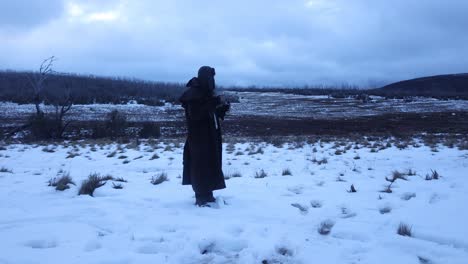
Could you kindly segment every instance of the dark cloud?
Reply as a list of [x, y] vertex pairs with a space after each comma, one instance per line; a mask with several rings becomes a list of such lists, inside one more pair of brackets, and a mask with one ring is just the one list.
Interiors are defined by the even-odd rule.
[[[426, 75], [456, 72], [468, 72], [468, 34], [465, 34], [468, 23], [464, 10], [468, 10], [468, 2], [463, 0], [376, 1], [358, 0], [293, 0], [289, 1], [261, 0], [216, 1], [158, 0], [123, 1], [113, 0], [98, 1], [82, 0], [66, 0], [64, 13], [59, 19], [37, 28], [33, 33], [25, 29], [18, 35], [0, 34], [6, 41], [0, 44], [0, 58], [10, 68], [33, 69], [41, 59], [53, 54], [61, 59], [57, 62], [57, 70], [97, 74], [127, 76], [156, 80], [183, 82], [194, 74], [200, 65], [211, 65], [217, 68], [218, 83], [248, 85], [287, 85], [353, 83], [364, 85], [371, 83], [381, 83]], [[9, 24], [20, 20], [11, 18]]]

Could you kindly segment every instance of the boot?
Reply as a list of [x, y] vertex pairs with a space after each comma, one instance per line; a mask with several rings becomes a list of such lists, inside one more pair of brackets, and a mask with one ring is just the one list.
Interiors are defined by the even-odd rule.
[[212, 192], [207, 192], [209, 193], [196, 193], [196, 200], [195, 204], [200, 207], [210, 207], [209, 203], [215, 202], [216, 200], [214, 197]]

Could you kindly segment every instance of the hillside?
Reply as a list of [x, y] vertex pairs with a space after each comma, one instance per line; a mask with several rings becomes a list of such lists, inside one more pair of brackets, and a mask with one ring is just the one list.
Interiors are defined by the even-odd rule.
[[388, 96], [422, 96], [445, 97], [453, 97], [468, 98], [468, 72], [463, 74], [459, 74], [441, 75], [425, 77], [402, 81], [387, 85], [381, 88], [373, 90], [373, 93]]

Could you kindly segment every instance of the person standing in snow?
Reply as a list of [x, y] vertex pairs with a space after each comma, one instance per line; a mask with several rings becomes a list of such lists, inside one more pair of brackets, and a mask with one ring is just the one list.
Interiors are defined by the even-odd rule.
[[185, 114], [188, 134], [184, 148], [183, 159], [183, 185], [191, 185], [195, 193], [196, 200], [195, 204], [199, 206], [209, 206], [209, 203], [216, 202], [212, 191], [226, 188], [224, 177], [222, 170], [222, 138], [221, 133], [220, 120], [224, 120], [225, 114], [230, 108], [230, 103], [222, 101], [221, 97], [215, 95], [215, 69], [208, 66], [202, 66], [198, 72], [198, 76], [191, 79], [187, 84], [188, 89], [183, 94], [180, 98], [182, 105], [185, 110]]

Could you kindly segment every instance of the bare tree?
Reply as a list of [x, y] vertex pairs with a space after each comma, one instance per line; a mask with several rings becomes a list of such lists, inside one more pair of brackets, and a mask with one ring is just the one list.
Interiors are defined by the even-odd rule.
[[67, 113], [71, 110], [73, 103], [72, 97], [71, 94], [71, 84], [67, 83], [65, 88], [65, 92], [64, 95], [53, 100], [53, 104], [55, 109], [54, 124], [55, 122], [55, 133], [54, 137], [58, 138], [62, 137], [65, 130], [67, 128], [71, 121], [64, 122], [64, 118]]
[[29, 76], [29, 80], [33, 89], [34, 95], [33, 99], [36, 109], [36, 115], [41, 117], [44, 113], [40, 107], [40, 104], [43, 100], [41, 94], [43, 90], [45, 80], [54, 72], [52, 68], [53, 64], [56, 60], [56, 56], [51, 56], [42, 62], [38, 73], [33, 73]]

